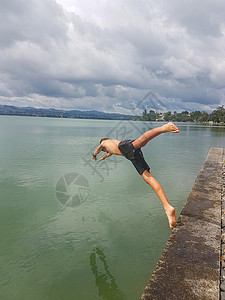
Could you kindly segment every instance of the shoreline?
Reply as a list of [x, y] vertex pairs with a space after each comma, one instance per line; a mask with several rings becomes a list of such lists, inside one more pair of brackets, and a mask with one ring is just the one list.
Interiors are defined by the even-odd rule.
[[[31, 115], [3, 114], [0, 113], [0, 116], [11, 117], [24, 117], [41, 118], [60, 119], [67, 119], [74, 120], [72, 119], [85, 120], [92, 120], [119, 121], [131, 121], [136, 122], [155, 123], [166, 123], [169, 122], [164, 120], [150, 121], [140, 120], [126, 119], [106, 118], [95, 118], [89, 117], [91, 118], [79, 117], [70, 117], [50, 116], [37, 116]], [[225, 123], [214, 123], [204, 122], [178, 121], [173, 121], [174, 123], [179, 124], [185, 124], [189, 125], [193, 124], [198, 125], [204, 125], [208, 126], [215, 127], [225, 126]]]

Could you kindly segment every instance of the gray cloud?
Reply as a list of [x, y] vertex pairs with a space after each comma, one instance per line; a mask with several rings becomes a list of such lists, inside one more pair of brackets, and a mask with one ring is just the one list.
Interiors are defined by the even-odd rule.
[[67, 37], [67, 29], [65, 17], [62, 8], [53, 1], [49, 0], [43, 1], [38, 1], [32, 0], [28, 1], [24, 0], [12, 0], [10, 1], [2, 1], [0, 13], [1, 20], [0, 35], [0, 45], [7, 47], [19, 41], [29, 41], [45, 47], [49, 46], [52, 42], [59, 41], [64, 42]]
[[[198, 5], [192, 0], [188, 2], [178, 0], [171, 2], [164, 0], [157, 1], [129, 0], [111, 2], [105, 1], [57, 0], [42, 0], [36, 1], [12, 0], [2, 2], [0, 14], [1, 19], [0, 34], [0, 103], [24, 106], [49, 107], [75, 109], [96, 109], [108, 111], [129, 112], [151, 89], [162, 100], [168, 108], [176, 110], [188, 109], [211, 109], [225, 102], [225, 64], [223, 47], [225, 38], [225, 5], [223, 1], [199, 0]], [[152, 104], [143, 102], [141, 109]]]
[[189, 33], [197, 36], [201, 39], [210, 36], [214, 38], [221, 36], [221, 25], [224, 24], [225, 14], [225, 2], [221, 0], [214, 0], [216, 1], [208, 0], [199, 0], [196, 2], [195, 0], [185, 1], [174, 0], [173, 3], [168, 2], [164, 1], [160, 1], [165, 8], [165, 13], [169, 21], [176, 23], [180, 25], [186, 29]]

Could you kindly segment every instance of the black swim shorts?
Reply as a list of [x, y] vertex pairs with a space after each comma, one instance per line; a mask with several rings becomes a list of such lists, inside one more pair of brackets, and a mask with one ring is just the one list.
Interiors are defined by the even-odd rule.
[[118, 147], [120, 151], [127, 159], [131, 161], [134, 166], [139, 174], [142, 175], [142, 173], [146, 170], [150, 171], [150, 168], [146, 161], [145, 160], [142, 152], [141, 149], [135, 149], [132, 143], [135, 140], [124, 140], [119, 143]]

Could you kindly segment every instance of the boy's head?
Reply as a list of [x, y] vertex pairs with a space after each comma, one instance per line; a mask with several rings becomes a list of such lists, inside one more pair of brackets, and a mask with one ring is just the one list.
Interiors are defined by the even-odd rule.
[[109, 139], [110, 138], [102, 138], [100, 141], [100, 145], [102, 141]]

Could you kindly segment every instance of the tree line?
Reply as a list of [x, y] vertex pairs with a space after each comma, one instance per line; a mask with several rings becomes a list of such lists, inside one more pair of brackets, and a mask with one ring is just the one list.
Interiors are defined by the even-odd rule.
[[145, 110], [140, 118], [135, 118], [135, 120], [148, 121], [158, 121], [165, 120], [163, 121], [182, 122], [210, 122], [210, 121], [214, 123], [225, 123], [225, 110], [224, 105], [220, 106], [215, 110], [211, 113], [207, 113], [206, 111], [200, 112], [202, 111], [197, 111], [191, 112], [187, 111], [183, 111], [179, 113], [175, 111], [173, 113], [169, 111], [163, 114], [164, 113], [158, 113], [153, 110], [151, 110], [148, 112]]

